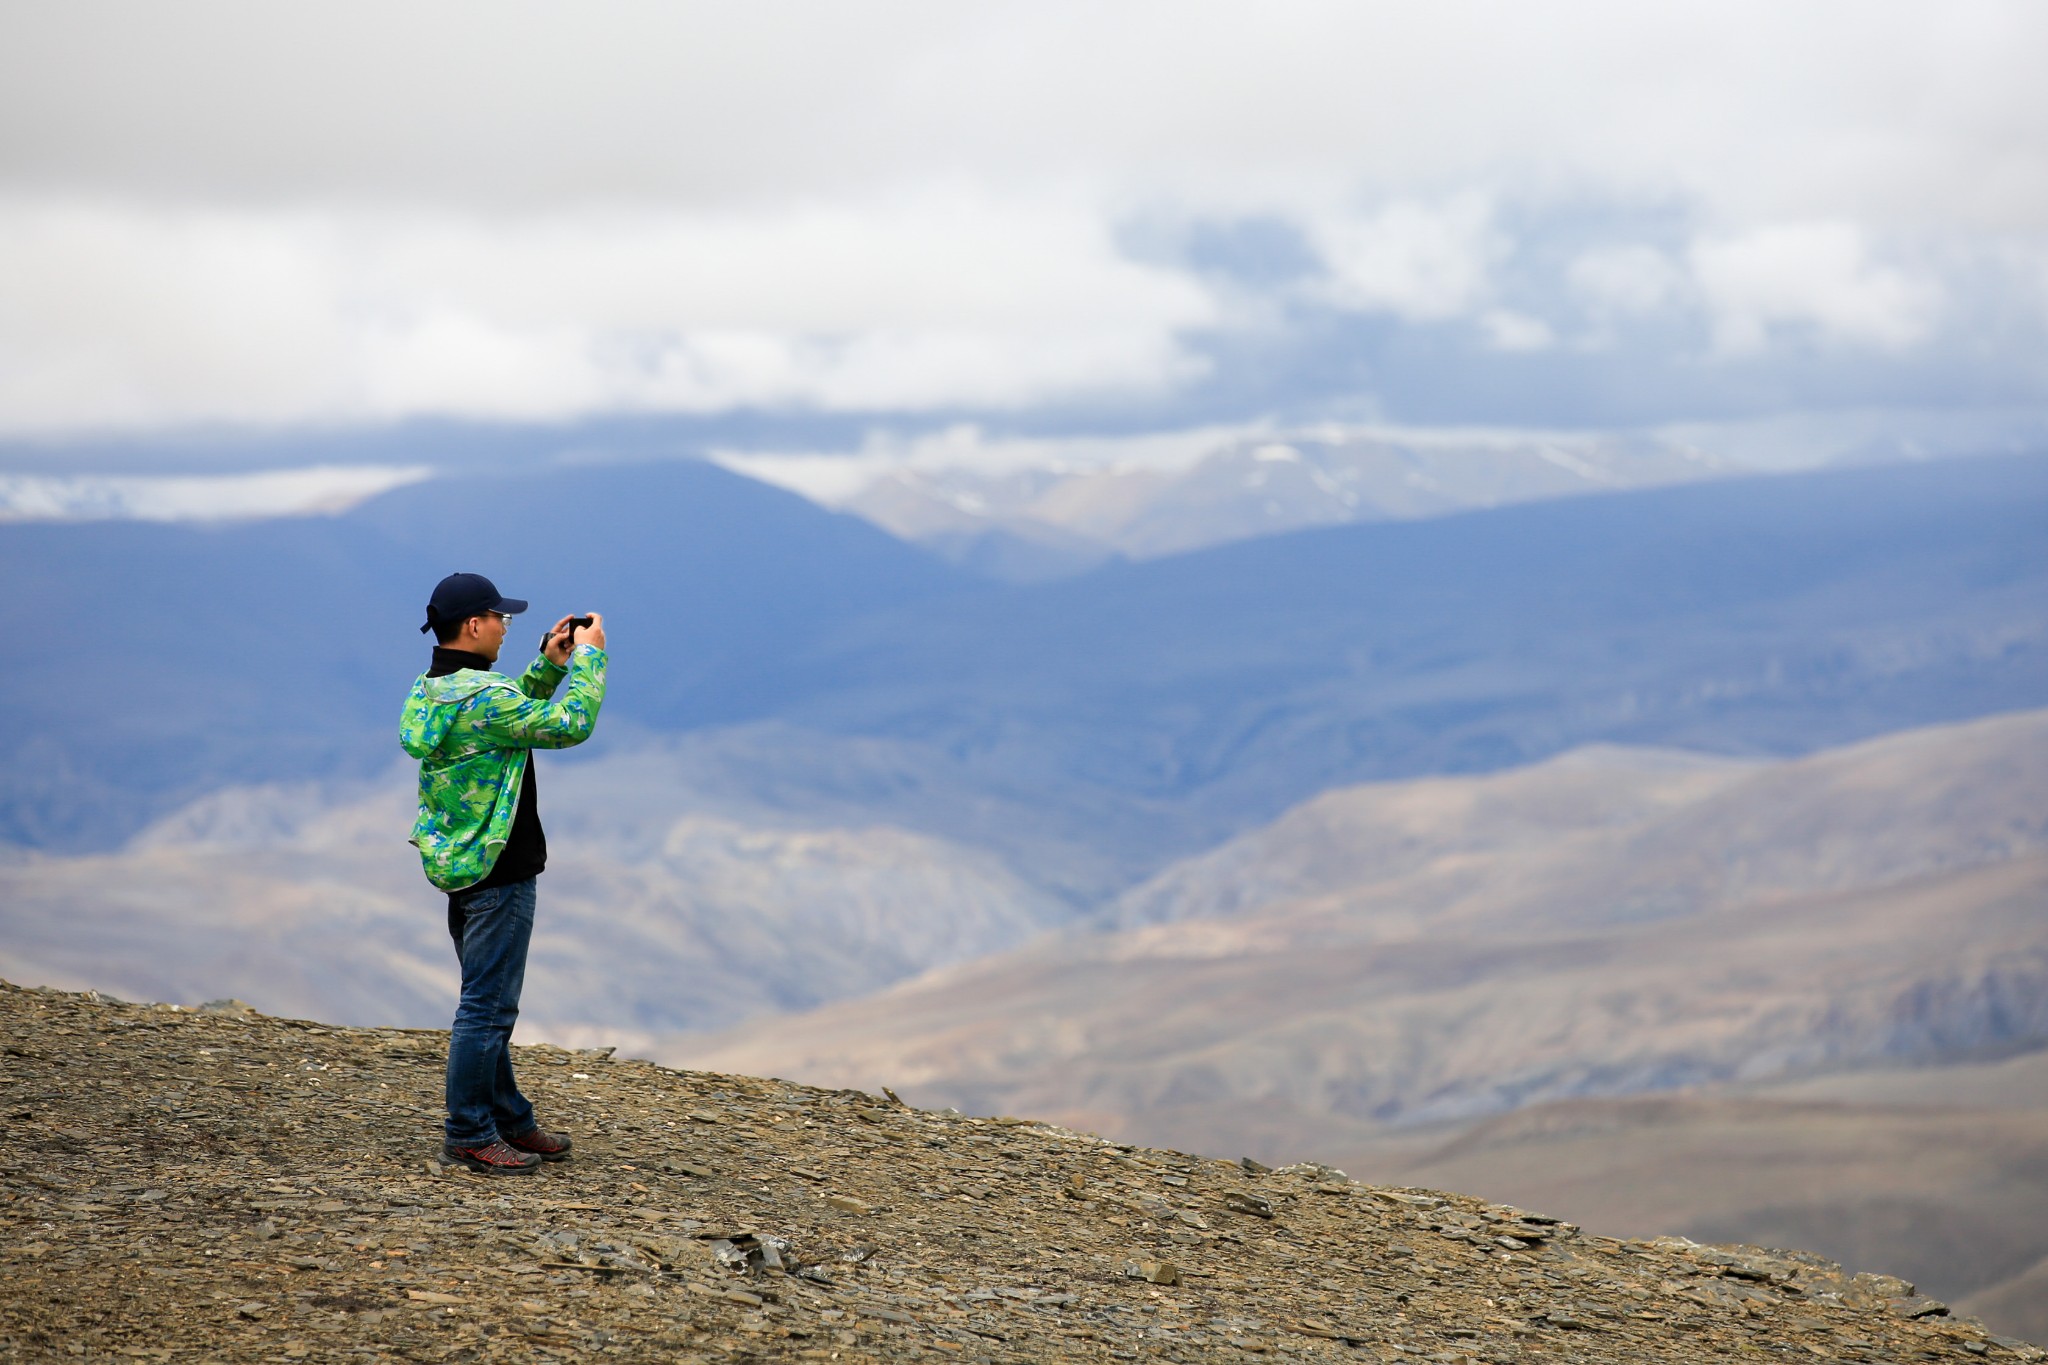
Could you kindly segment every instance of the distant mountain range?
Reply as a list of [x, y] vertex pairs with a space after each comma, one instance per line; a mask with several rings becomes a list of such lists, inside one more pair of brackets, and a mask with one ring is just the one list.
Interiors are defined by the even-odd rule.
[[[1113, 793], [1128, 814], [1114, 831], [1138, 876], [1277, 814], [1314, 793], [1355, 781], [1504, 768], [1592, 742], [1671, 746], [1734, 754], [1791, 754], [1908, 726], [2040, 704], [2048, 695], [2048, 460], [1976, 461], [1749, 480], [1537, 503], [1428, 520], [1294, 532], [1140, 564], [1111, 564], [1077, 580], [946, 597], [848, 622], [794, 661], [814, 690], [785, 704], [780, 718], [829, 733], [885, 734], [939, 747], [992, 777], [1042, 783], [1055, 806], [1078, 786]], [[1091, 843], [1110, 831], [1075, 829]]]
[[2048, 711], [1897, 734], [1787, 762], [1728, 762], [1654, 751], [1592, 749], [1490, 777], [1427, 779], [1326, 792], [1275, 822], [1164, 870], [1082, 929], [819, 1010], [653, 1048], [667, 1063], [871, 1089], [886, 1084], [919, 1104], [1023, 1115], [1203, 1154], [1325, 1160], [1369, 1179], [1474, 1190], [1619, 1234], [1670, 1226], [1702, 1239], [1813, 1246], [1858, 1264], [1889, 1264], [2004, 1321], [2048, 1327], [2035, 1296], [2048, 1270], [2048, 1141]]
[[508, 593], [535, 603], [507, 645], [508, 667], [521, 668], [547, 622], [592, 607], [612, 615], [616, 648], [636, 653], [640, 667], [613, 670], [609, 729], [682, 729], [771, 710], [787, 680], [774, 671], [794, 645], [832, 622], [970, 587], [972, 580], [855, 518], [824, 513], [800, 498], [693, 460], [442, 479], [396, 490], [341, 515], [215, 525], [118, 523], [0, 525], [0, 625], [15, 642], [50, 641], [64, 655], [60, 682], [35, 670], [10, 670], [0, 686], [9, 725], [0, 734], [0, 757], [12, 779], [0, 801], [0, 840], [57, 848], [107, 848], [182, 803], [229, 784], [370, 775], [391, 763], [397, 700], [427, 660], [430, 638], [417, 633], [433, 583], [453, 570], [485, 571]]
[[1330, 426], [1230, 440], [1186, 468], [1045, 466], [991, 475], [967, 468], [906, 468], [883, 475], [836, 504], [951, 560], [997, 577], [1028, 581], [1064, 576], [1117, 556], [1147, 559], [1308, 527], [1422, 518], [1540, 499], [1687, 482], [1740, 473], [1743, 467], [1682, 444], [1650, 437], [1460, 433], [1395, 435]]
[[0, 630], [62, 650], [61, 674], [23, 666], [0, 676], [1, 752], [12, 780], [0, 797], [0, 838], [32, 847], [109, 849], [161, 815], [225, 785], [372, 775], [392, 762], [395, 703], [427, 653], [416, 627], [431, 582], [453, 568], [483, 569], [536, 604], [527, 631], [570, 609], [608, 611], [618, 654], [597, 753], [656, 750], [677, 735], [735, 799], [807, 808], [857, 798], [875, 818], [963, 844], [995, 848], [1033, 882], [1086, 905], [1328, 788], [1362, 780], [1496, 769], [1598, 741], [1754, 754], [1795, 753], [1894, 729], [2034, 705], [2048, 697], [2048, 459], [2006, 458], [1737, 480], [1533, 503], [1432, 519], [1297, 531], [1028, 587], [988, 583], [853, 519], [701, 463], [623, 465], [407, 486], [340, 516], [213, 527], [118, 524], [0, 526]]
[[1166, 870], [1109, 908], [1121, 932], [1071, 934], [813, 1014], [751, 1027], [743, 1038], [684, 1049], [692, 1065], [803, 1075], [828, 1084], [889, 1084], [977, 1111], [1045, 1113], [1128, 1132], [1192, 1104], [1288, 1111], [1307, 1134], [1318, 1119], [1411, 1124], [1472, 1117], [1546, 1100], [2048, 1047], [2048, 711], [1894, 735], [1788, 762], [1736, 764], [1600, 749], [1493, 776], [1419, 781], [1325, 793], [1270, 825]]
[[[441, 573], [476, 568], [534, 603], [507, 666], [563, 611], [604, 609], [613, 633], [612, 691], [596, 743], [538, 760], [553, 855], [523, 1026], [562, 1041], [674, 1048], [749, 1068], [908, 1084], [918, 1097], [1055, 1115], [1195, 1146], [1446, 1171], [1507, 1199], [1545, 1150], [1561, 1173], [1615, 1157], [1600, 1124], [1698, 1155], [1672, 1111], [1624, 1107], [1682, 1086], [1700, 1126], [1793, 1153], [1684, 1226], [1724, 1235], [1788, 1225], [1824, 1247], [1872, 1239], [1883, 1214], [1849, 1188], [1800, 1203], [1794, 1162], [1848, 1130], [1753, 1088], [1911, 1065], [1948, 1067], [2048, 1044], [2047, 795], [2048, 459], [2010, 457], [1690, 483], [1260, 535], [1033, 583], [998, 582], [866, 523], [702, 463], [599, 464], [437, 480], [391, 491], [340, 516], [229, 525], [0, 525], [0, 624], [22, 656], [0, 679], [0, 976], [180, 1000], [238, 994], [269, 1010], [368, 1023], [445, 1023], [454, 969], [436, 897], [404, 842], [411, 783], [392, 736], [399, 698], [428, 655], [420, 604]], [[1887, 1109], [1864, 1130], [1900, 1155], [1867, 1163], [1865, 1188], [1904, 1190], [1915, 1227], [1985, 1204], [1972, 1180], [2037, 1151], [2015, 1118], [1936, 1129]], [[2018, 1195], [1959, 1290], [2021, 1298], [2039, 1278], [2038, 1202]], [[1219, 466], [1217, 507], [1243, 509], [1241, 475], [1330, 476], [1299, 447]], [[1952, 1149], [1937, 1181], [1910, 1154]]]
[[[1113, 902], [1079, 909], [994, 851], [886, 823], [851, 803], [837, 822], [721, 796], [702, 756], [674, 749], [541, 765], [553, 839], [526, 1021], [553, 1037], [656, 1046], [661, 1035], [745, 1026], [737, 1041], [688, 1046], [734, 1065], [897, 1086], [976, 1109], [1065, 1114], [1099, 1127], [1229, 1125], [1247, 1108], [1301, 1140], [1340, 1147], [1367, 1130], [1480, 1116], [1530, 1103], [1865, 1065], [1934, 1062], [2048, 1045], [2048, 777], [2048, 711], [1899, 734], [1789, 762], [1737, 762], [1601, 747], [1495, 775], [1379, 784], [1318, 795], [1273, 823], [1168, 867]], [[115, 852], [66, 856], [16, 851], [0, 861], [0, 975], [170, 1000], [232, 993], [274, 1012], [429, 1025], [446, 1012], [453, 971], [440, 905], [403, 838], [412, 797], [407, 771], [397, 766], [366, 788], [238, 787], [195, 802]]]
[[[551, 845], [521, 1027], [553, 1038], [630, 1044], [678, 1028], [717, 1028], [875, 990], [934, 966], [1003, 951], [1075, 921], [1073, 907], [1023, 881], [994, 854], [869, 821], [843, 826], [791, 824], [681, 808], [644, 780], [630, 756], [558, 767], [541, 757]], [[408, 773], [400, 771], [357, 791], [294, 787], [237, 788], [201, 799], [114, 852], [63, 856], [24, 853], [0, 860], [0, 977], [20, 982], [89, 983], [125, 998], [188, 1000], [234, 995], [273, 1012], [422, 1027], [444, 1025], [457, 980], [443, 906], [404, 839], [414, 795]]]

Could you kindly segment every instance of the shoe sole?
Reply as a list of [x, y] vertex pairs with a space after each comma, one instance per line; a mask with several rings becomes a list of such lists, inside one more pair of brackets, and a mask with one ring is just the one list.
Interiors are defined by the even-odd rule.
[[499, 1165], [475, 1159], [451, 1156], [443, 1152], [438, 1159], [444, 1168], [459, 1166], [477, 1173], [496, 1175], [529, 1175], [537, 1173], [541, 1163], [516, 1166]]

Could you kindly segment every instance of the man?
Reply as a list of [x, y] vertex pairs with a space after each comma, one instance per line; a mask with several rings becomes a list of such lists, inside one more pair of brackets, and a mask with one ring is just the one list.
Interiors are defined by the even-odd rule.
[[542, 651], [516, 682], [494, 671], [511, 617], [527, 609], [526, 601], [503, 598], [488, 578], [457, 572], [436, 585], [422, 630], [436, 634], [431, 668], [414, 683], [401, 718], [400, 743], [420, 764], [418, 814], [410, 841], [419, 849], [428, 880], [448, 894], [448, 925], [462, 971], [461, 993], [451, 1035], [446, 1077], [447, 1116], [441, 1160], [490, 1174], [531, 1174], [544, 1162], [569, 1159], [571, 1140], [541, 1129], [513, 1077], [509, 1041], [516, 1020], [536, 901], [536, 878], [546, 864], [546, 842], [539, 818], [531, 749], [571, 747], [590, 737], [604, 697], [607, 655], [603, 617], [591, 612], [587, 626], [565, 616], [545, 636]]

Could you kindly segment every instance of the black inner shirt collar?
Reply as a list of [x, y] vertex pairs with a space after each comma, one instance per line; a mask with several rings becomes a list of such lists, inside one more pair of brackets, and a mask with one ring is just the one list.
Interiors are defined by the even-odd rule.
[[436, 645], [433, 650], [431, 664], [426, 676], [441, 677], [465, 669], [489, 671], [493, 668], [493, 661], [474, 653]]

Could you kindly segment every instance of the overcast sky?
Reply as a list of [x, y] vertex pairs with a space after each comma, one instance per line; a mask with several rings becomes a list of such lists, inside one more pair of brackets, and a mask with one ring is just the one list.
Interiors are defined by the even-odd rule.
[[558, 422], [636, 414], [826, 413], [857, 423], [961, 421], [1142, 430], [1261, 419], [1617, 425], [1897, 407], [1972, 410], [2038, 404], [2048, 373], [2048, 5], [1887, 3], [1117, 4], [460, 4], [92, 3], [0, 7], [0, 435], [169, 430], [201, 423], [329, 427], [423, 417]]

